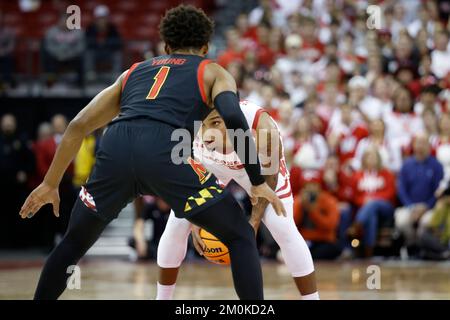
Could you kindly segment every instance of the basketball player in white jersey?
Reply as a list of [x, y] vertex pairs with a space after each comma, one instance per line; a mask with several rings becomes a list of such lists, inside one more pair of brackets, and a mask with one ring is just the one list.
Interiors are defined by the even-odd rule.
[[[274, 189], [284, 205], [288, 218], [277, 216], [271, 205], [261, 199], [253, 205], [250, 223], [256, 232], [262, 220], [280, 247], [283, 258], [293, 278], [302, 298], [306, 300], [318, 300], [319, 296], [317, 291], [313, 261], [307, 245], [297, 229], [293, 217], [293, 198], [278, 128], [273, 119], [261, 108], [254, 104], [247, 101], [241, 101], [240, 106], [250, 127], [254, 133], [263, 173], [269, 186]], [[224, 121], [216, 111], [212, 111], [203, 122], [201, 130], [194, 142], [194, 154], [195, 160], [191, 165], [197, 167], [199, 176], [203, 174], [208, 174], [205, 169], [212, 173], [226, 186], [233, 179], [250, 194], [251, 183], [237, 154], [233, 151], [233, 147], [228, 138]], [[171, 212], [167, 225], [159, 243], [157, 261], [160, 271], [157, 287], [157, 300], [164, 300], [172, 299], [179, 268], [186, 255], [189, 234], [192, 230], [195, 247], [200, 254], [205, 246], [199, 235], [199, 228], [184, 219], [179, 219]], [[278, 165], [270, 173], [268, 168], [273, 167], [272, 159]]]

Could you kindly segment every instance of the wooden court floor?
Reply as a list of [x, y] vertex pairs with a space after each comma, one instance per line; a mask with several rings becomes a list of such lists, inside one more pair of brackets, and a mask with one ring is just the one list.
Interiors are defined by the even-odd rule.
[[[316, 268], [319, 291], [322, 299], [443, 299], [450, 300], [450, 262], [396, 261], [353, 261], [351, 262], [316, 262]], [[66, 290], [61, 299], [154, 299], [156, 290], [157, 268], [155, 262], [137, 263], [114, 259], [92, 259], [83, 261], [80, 265], [81, 275], [80, 289]], [[176, 290], [175, 299], [190, 299], [194, 300], [209, 299], [237, 299], [232, 284], [230, 269], [201, 261], [185, 262], [182, 268]], [[31, 299], [43, 261], [22, 261], [0, 261], [0, 299]], [[286, 267], [282, 264], [275, 262], [263, 262], [265, 299], [298, 299], [299, 295]], [[372, 274], [367, 271], [370, 265], [379, 266], [381, 289], [368, 289], [367, 280]]]

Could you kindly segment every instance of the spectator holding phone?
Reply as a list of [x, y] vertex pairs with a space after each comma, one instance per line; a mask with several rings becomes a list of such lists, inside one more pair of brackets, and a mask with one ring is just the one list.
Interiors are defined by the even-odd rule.
[[313, 259], [334, 259], [339, 256], [341, 250], [337, 241], [337, 229], [339, 221], [339, 208], [337, 199], [327, 192], [323, 190], [321, 185], [322, 179], [320, 171], [314, 170], [303, 170], [301, 174], [301, 191], [294, 199], [294, 216], [297, 227], [309, 246]]

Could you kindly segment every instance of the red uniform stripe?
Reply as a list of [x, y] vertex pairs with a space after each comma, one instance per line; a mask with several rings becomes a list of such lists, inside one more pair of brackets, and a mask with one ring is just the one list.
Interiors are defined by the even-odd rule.
[[275, 191], [277, 192], [282, 191], [288, 187], [289, 186], [288, 179], [285, 179], [285, 181], [284, 185], [277, 190]]
[[[292, 195], [292, 191], [290, 187], [289, 181], [286, 177], [284, 185], [275, 191], [280, 199], [286, 198]], [[286, 190], [287, 188], [288, 190], [288, 192], [284, 194], [280, 195], [278, 194], [282, 191]]]
[[137, 62], [139, 63], [134, 63], [130, 68], [126, 74], [122, 81], [122, 90], [123, 92], [126, 83], [129, 77], [134, 70], [141, 62]]
[[255, 115], [252, 125], [252, 129], [256, 130], [257, 126], [259, 122], [259, 119], [262, 113], [267, 112], [266, 110], [262, 109], [258, 109], [258, 110]]
[[199, 64], [197, 72], [197, 79], [200, 93], [202, 100], [206, 105], [207, 103], [207, 99], [204, 87], [204, 72], [206, 65], [210, 63], [212, 61], [208, 59], [205, 59]]
[[291, 190], [287, 193], [282, 195], [278, 195], [278, 197], [279, 199], [283, 199], [291, 196], [292, 195], [292, 191]]

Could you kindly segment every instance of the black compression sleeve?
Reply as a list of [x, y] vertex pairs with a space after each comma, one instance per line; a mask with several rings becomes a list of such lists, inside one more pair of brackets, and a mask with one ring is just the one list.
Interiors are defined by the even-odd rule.
[[[259, 185], [265, 182], [265, 181], [261, 174], [261, 168], [257, 153], [256, 146], [249, 130], [249, 127], [244, 115], [239, 105], [239, 101], [237, 96], [234, 92], [226, 91], [217, 95], [214, 100], [214, 104], [216, 109], [223, 119], [226, 125], [228, 130], [236, 130], [241, 129], [250, 134], [246, 136], [251, 137], [243, 141], [236, 141], [237, 135], [234, 136], [233, 146], [244, 166], [252, 185]], [[238, 145], [244, 143], [244, 150], [239, 150]], [[245, 154], [239, 154], [239, 151], [243, 151]]]

